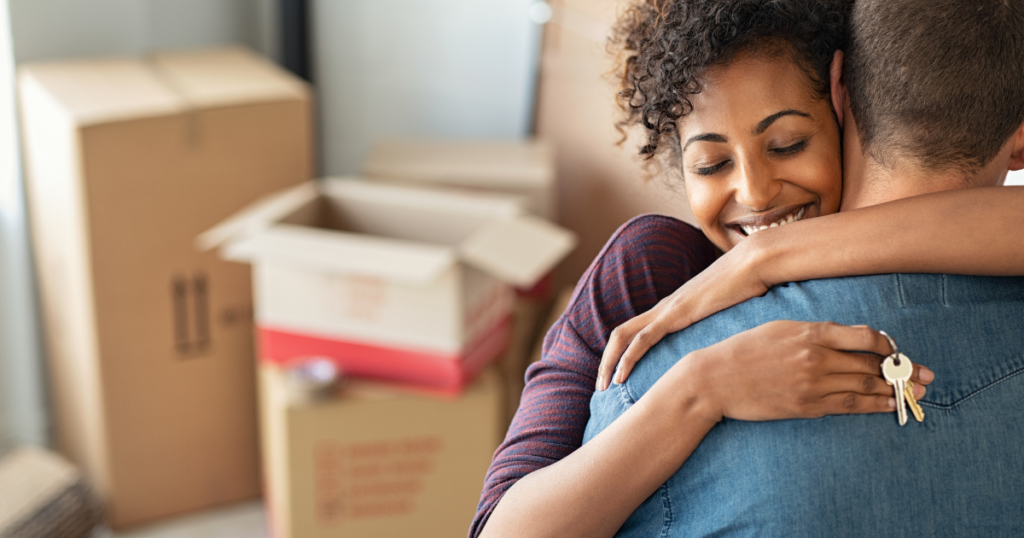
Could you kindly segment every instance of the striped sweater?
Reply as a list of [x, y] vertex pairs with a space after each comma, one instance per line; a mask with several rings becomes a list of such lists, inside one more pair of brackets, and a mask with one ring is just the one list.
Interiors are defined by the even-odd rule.
[[714, 247], [699, 230], [677, 219], [658, 215], [642, 215], [631, 220], [618, 229], [580, 280], [566, 310], [545, 336], [542, 359], [527, 369], [525, 386], [520, 405], [504, 440], [495, 453], [486, 477], [480, 502], [469, 533], [470, 538], [477, 537], [491, 513], [505, 492], [520, 478], [565, 457], [581, 446], [584, 430], [589, 419], [589, 406], [602, 353], [613, 328], [651, 308], [711, 263], [715, 257]]

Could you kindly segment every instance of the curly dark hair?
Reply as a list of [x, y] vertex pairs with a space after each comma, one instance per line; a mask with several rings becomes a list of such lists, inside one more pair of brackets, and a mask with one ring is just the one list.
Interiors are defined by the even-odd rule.
[[633, 0], [619, 18], [613, 29], [609, 49], [620, 56], [621, 69], [617, 76], [619, 86], [618, 103], [624, 115], [617, 127], [625, 140], [626, 129], [637, 124], [642, 125], [647, 136], [638, 153], [646, 160], [666, 152], [678, 162], [679, 144], [677, 122], [692, 111], [691, 96], [701, 91], [703, 78], [709, 69], [726, 64], [740, 52], [754, 52], [771, 55], [790, 54], [810, 78], [814, 89], [823, 99], [829, 96], [829, 70], [834, 51], [845, 48], [851, 0]]

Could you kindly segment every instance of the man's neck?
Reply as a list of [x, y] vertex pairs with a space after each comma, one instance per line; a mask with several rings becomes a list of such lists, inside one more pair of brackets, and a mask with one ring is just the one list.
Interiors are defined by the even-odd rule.
[[848, 115], [849, 120], [844, 125], [844, 142], [843, 155], [844, 181], [841, 211], [866, 207], [913, 196], [974, 186], [993, 186], [1003, 184], [1007, 169], [1003, 161], [1003, 153], [1008, 153], [1008, 148], [1001, 151], [999, 156], [982, 169], [970, 175], [958, 170], [942, 171], [929, 171], [918, 167], [894, 165], [885, 166], [863, 151], [853, 117]]
[[961, 172], [937, 173], [904, 167], [885, 167], [869, 156], [865, 156], [861, 164], [844, 176], [844, 193], [841, 206], [841, 211], [866, 207], [917, 195], [963, 188], [973, 185]]

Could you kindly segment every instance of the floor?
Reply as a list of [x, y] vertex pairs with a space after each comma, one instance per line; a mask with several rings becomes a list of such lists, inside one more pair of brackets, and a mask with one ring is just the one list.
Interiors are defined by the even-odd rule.
[[186, 516], [123, 532], [113, 532], [105, 528], [101, 528], [94, 531], [92, 538], [269, 538], [263, 504], [259, 501], [255, 501]]

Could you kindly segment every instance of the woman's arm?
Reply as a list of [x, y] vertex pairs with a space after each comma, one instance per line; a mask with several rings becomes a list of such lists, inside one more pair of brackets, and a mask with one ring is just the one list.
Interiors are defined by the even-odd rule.
[[[558, 462], [525, 476], [509, 489], [491, 514], [480, 537], [580, 536], [596, 537], [613, 535], [633, 511], [686, 461], [708, 432], [723, 417], [745, 420], [764, 420], [817, 417], [832, 414], [891, 412], [894, 404], [890, 402], [892, 390], [879, 375], [879, 356], [837, 351], [844, 349], [858, 349], [880, 354], [890, 353], [886, 338], [866, 327], [849, 327], [828, 323], [777, 321], [743, 332], [708, 348], [691, 353], [673, 366], [640, 400], [591, 441]], [[918, 368], [913, 380], [926, 385], [933, 376]], [[924, 387], [919, 387], [916, 395], [924, 395]]]
[[825, 278], [886, 273], [942, 273], [995, 276], [1024, 275], [1024, 242], [1016, 231], [1024, 212], [1024, 187], [993, 187], [956, 190], [923, 195], [807, 220], [758, 232], [745, 240], [652, 309], [613, 330], [604, 352], [596, 386], [604, 390], [612, 380], [622, 382], [643, 354], [668, 333], [674, 332], [721, 310], [762, 294], [779, 283]]
[[995, 276], [1024, 276], [1024, 240], [1018, 231], [1024, 216], [1024, 187], [990, 187], [965, 189], [922, 195], [800, 222], [799, 226], [770, 229], [766, 235], [754, 234], [749, 254], [761, 281], [769, 287], [780, 283], [832, 277], [887, 273], [940, 273]]

